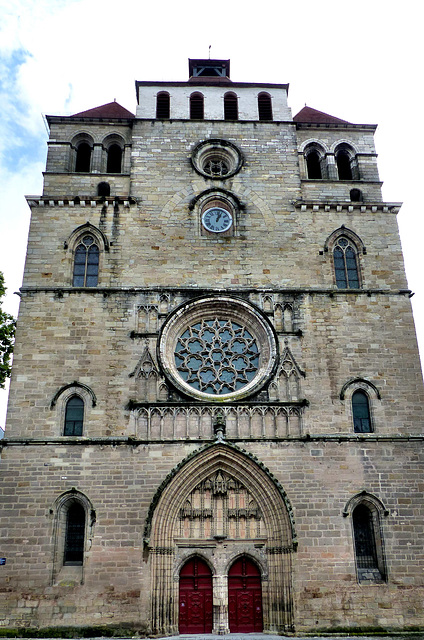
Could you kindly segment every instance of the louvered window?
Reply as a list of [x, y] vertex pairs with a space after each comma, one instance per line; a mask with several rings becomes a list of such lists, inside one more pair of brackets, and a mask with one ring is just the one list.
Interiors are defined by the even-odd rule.
[[224, 120], [238, 120], [238, 103], [237, 96], [233, 93], [227, 93], [224, 97]]
[[161, 92], [157, 94], [156, 109], [156, 119], [170, 119], [170, 96], [168, 92]]
[[204, 98], [202, 94], [198, 93], [193, 93], [190, 97], [190, 119], [197, 120], [204, 120]]
[[272, 108], [272, 104], [270, 95], [266, 93], [260, 93], [258, 96], [258, 105], [259, 119], [260, 121], [273, 120]]

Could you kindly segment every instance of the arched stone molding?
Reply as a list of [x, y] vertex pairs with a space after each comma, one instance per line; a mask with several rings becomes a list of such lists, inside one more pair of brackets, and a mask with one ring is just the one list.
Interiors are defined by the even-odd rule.
[[344, 401], [345, 397], [350, 398], [355, 391], [361, 389], [365, 391], [369, 395], [374, 395], [377, 399], [381, 400], [381, 395], [379, 389], [371, 382], [365, 379], [361, 378], [354, 378], [345, 383], [342, 388], [340, 394], [340, 399]]
[[[94, 528], [96, 520], [96, 512], [90, 500], [85, 494], [73, 487], [71, 489], [61, 494], [55, 501], [49, 512], [53, 517], [53, 541], [54, 547], [51, 580], [51, 585], [60, 584], [63, 579], [68, 585], [73, 582], [83, 584], [84, 580], [84, 567], [86, 563], [88, 553], [91, 547], [94, 534]], [[68, 509], [76, 502], [83, 507], [85, 515], [84, 546], [84, 560], [80, 566], [64, 566], [64, 560], [66, 529], [66, 522]]]
[[[374, 495], [365, 490], [351, 497], [346, 504], [342, 514], [345, 518], [349, 517], [351, 522], [352, 548], [355, 557], [356, 573], [359, 584], [380, 584], [387, 581], [387, 567], [385, 557], [384, 542], [383, 517], [387, 517], [390, 513], [381, 500]], [[364, 536], [368, 547], [366, 551], [366, 562], [362, 561], [364, 557], [362, 549], [364, 542]], [[358, 529], [359, 533], [359, 550], [357, 544]], [[358, 526], [357, 530], [355, 536], [355, 530]], [[361, 515], [358, 514], [361, 509]], [[358, 516], [359, 520], [354, 517]]]
[[94, 235], [99, 244], [100, 248], [106, 251], [109, 251], [109, 242], [105, 234], [98, 228], [89, 222], [87, 222], [73, 230], [66, 240], [64, 242], [64, 248], [69, 249], [73, 252], [78, 241], [83, 234], [88, 233]]
[[[215, 443], [196, 451], [178, 465], [161, 484], [151, 504], [145, 528], [144, 541], [151, 568], [152, 616], [152, 632], [156, 634], [172, 634], [178, 631], [178, 585], [175, 578], [182, 564], [200, 547], [201, 557], [206, 556], [214, 568], [214, 581], [215, 595], [220, 604], [214, 612], [214, 628], [216, 632], [228, 628], [227, 569], [242, 554], [250, 555], [261, 568], [262, 575], [269, 578], [263, 582], [264, 604], [264, 630], [278, 632], [292, 629], [293, 619], [291, 580], [291, 556], [296, 547], [296, 540], [293, 513], [285, 492], [269, 471], [253, 457], [235, 446], [224, 443]], [[254, 499], [260, 510], [260, 517], [263, 521], [263, 533], [257, 540], [230, 538], [223, 529], [222, 535], [181, 538], [181, 514], [188, 497], [198, 488], [201, 483], [218, 476], [228, 478], [238, 486], [243, 487]], [[205, 548], [205, 541], [213, 549], [213, 558]], [[218, 493], [226, 493], [221, 488]]]
[[387, 517], [390, 513], [381, 500], [373, 494], [366, 491], [367, 490], [362, 490], [361, 492], [356, 494], [349, 499], [345, 505], [342, 513], [343, 517], [347, 517], [351, 515], [354, 509], [360, 504], [366, 504], [372, 509], [376, 509], [381, 516]]
[[55, 428], [58, 435], [63, 435], [64, 431], [66, 407], [68, 401], [74, 396], [80, 397], [84, 403], [84, 415], [83, 419], [84, 427], [83, 436], [85, 432], [91, 411], [97, 404], [97, 400], [95, 395], [91, 388], [84, 384], [74, 381], [72, 383], [62, 386], [55, 394], [51, 401], [50, 406], [51, 410], [56, 409], [56, 415]]
[[314, 145], [321, 148], [325, 154], [328, 154], [330, 151], [329, 147], [327, 146], [323, 140], [316, 138], [310, 138], [300, 144], [299, 148], [299, 152], [304, 153], [305, 149], [310, 146]]
[[370, 434], [380, 430], [381, 426], [385, 424], [384, 412], [381, 400], [381, 395], [379, 389], [371, 381], [358, 377], [347, 381], [343, 386], [340, 392], [340, 399], [345, 405], [345, 413], [348, 426], [350, 432], [354, 431], [352, 403], [352, 397], [355, 391], [362, 391], [367, 395], [370, 416], [371, 430]]
[[353, 242], [357, 249], [358, 253], [366, 254], [366, 248], [363, 242], [359, 236], [355, 232], [348, 228], [344, 225], [340, 225], [342, 226], [335, 230], [326, 238], [324, 245], [324, 252], [328, 252], [332, 250], [335, 243], [340, 236], [345, 236]]
[[355, 156], [359, 153], [359, 151], [356, 146], [351, 140], [342, 138], [337, 140], [330, 145], [329, 152], [333, 154], [334, 154], [339, 147], [342, 146], [350, 147], [350, 148]]

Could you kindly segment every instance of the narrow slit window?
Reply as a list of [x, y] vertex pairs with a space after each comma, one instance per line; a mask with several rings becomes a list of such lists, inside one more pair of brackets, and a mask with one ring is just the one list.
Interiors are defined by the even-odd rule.
[[170, 119], [170, 96], [168, 92], [160, 92], [157, 94], [156, 105], [156, 119]]
[[354, 433], [368, 433], [372, 432], [369, 404], [368, 396], [362, 391], [355, 391], [352, 396], [352, 410], [354, 426]]
[[238, 103], [237, 96], [233, 93], [226, 93], [224, 97], [224, 120], [238, 120]]
[[83, 142], [78, 145], [76, 153], [76, 159], [75, 172], [89, 172], [91, 163], [91, 147], [87, 142]]
[[75, 251], [73, 277], [73, 286], [78, 287], [92, 287], [97, 286], [98, 282], [99, 266], [99, 249], [95, 241], [94, 237], [90, 235], [85, 235]]
[[337, 286], [339, 288], [359, 288], [359, 275], [356, 250], [352, 246], [347, 238], [341, 236], [338, 240], [333, 252], [335, 274]]
[[75, 502], [70, 505], [66, 515], [66, 528], [64, 554], [64, 565], [82, 565], [84, 556], [85, 521], [85, 511], [82, 505], [77, 502]]
[[267, 121], [273, 120], [272, 105], [271, 96], [266, 93], [260, 93], [258, 96], [258, 105], [259, 121]]
[[204, 120], [204, 98], [202, 94], [198, 93], [193, 93], [190, 97], [190, 119], [195, 120]]
[[84, 406], [83, 400], [78, 396], [73, 396], [67, 402], [65, 411], [65, 415], [64, 436], [81, 436], [83, 432]]

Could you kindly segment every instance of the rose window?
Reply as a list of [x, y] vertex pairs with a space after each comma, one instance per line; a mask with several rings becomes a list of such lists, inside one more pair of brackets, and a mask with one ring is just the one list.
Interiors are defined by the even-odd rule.
[[228, 163], [221, 159], [217, 158], [218, 159], [209, 159], [205, 164], [203, 168], [205, 173], [209, 174], [211, 176], [226, 176], [229, 172], [229, 168]]
[[183, 380], [192, 387], [205, 393], [219, 395], [233, 392], [239, 390], [252, 381], [258, 370], [259, 358], [259, 351], [257, 343], [252, 334], [243, 326], [230, 319], [226, 320], [216, 318], [208, 320], [204, 320], [188, 327], [178, 339], [175, 351], [175, 359], [176, 367]]
[[223, 296], [193, 300], [179, 307], [164, 323], [159, 342], [158, 356], [162, 369], [171, 382], [178, 390], [199, 400], [214, 401], [237, 400], [257, 392], [271, 376], [275, 369], [278, 357], [274, 332], [267, 318], [246, 301], [238, 300]]

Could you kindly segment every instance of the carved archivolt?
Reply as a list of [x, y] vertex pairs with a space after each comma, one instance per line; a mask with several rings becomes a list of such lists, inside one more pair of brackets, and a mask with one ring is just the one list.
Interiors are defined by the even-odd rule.
[[282, 489], [265, 468], [233, 446], [218, 443], [207, 447], [181, 463], [180, 467], [162, 485], [151, 507], [145, 533], [145, 543], [148, 547], [151, 568], [152, 608], [153, 633], [168, 634], [176, 633], [178, 629], [178, 582], [174, 579], [190, 545], [190, 555], [196, 554], [207, 559], [219, 589], [219, 611], [214, 611], [214, 629], [225, 628], [228, 608], [226, 585], [226, 570], [242, 554], [257, 558], [260, 549], [263, 583], [264, 631], [284, 632], [292, 629], [291, 553], [296, 547], [293, 515], [288, 501]]

